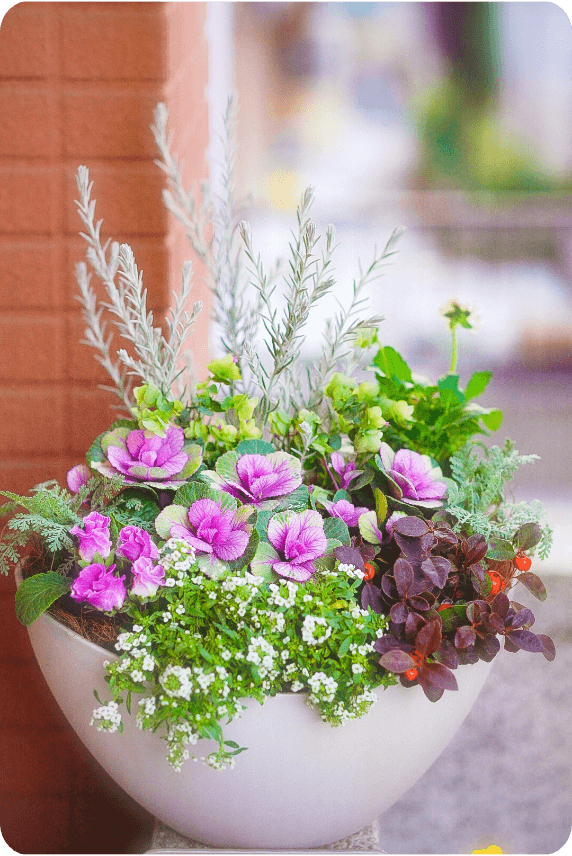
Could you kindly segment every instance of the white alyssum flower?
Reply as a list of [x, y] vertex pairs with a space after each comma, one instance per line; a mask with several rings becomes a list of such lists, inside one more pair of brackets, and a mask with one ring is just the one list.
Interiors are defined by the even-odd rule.
[[324, 617], [306, 616], [302, 626], [302, 638], [307, 644], [314, 645], [322, 644], [332, 634], [332, 629]]
[[121, 714], [119, 713], [118, 704], [111, 700], [107, 705], [103, 705], [94, 710], [90, 724], [96, 724], [99, 731], [107, 731], [111, 733], [118, 731], [121, 723]]

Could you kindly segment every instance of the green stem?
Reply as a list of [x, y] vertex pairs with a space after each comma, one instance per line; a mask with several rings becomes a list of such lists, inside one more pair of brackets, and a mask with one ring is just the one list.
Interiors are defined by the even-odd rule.
[[451, 325], [452, 348], [451, 361], [449, 372], [449, 374], [454, 374], [457, 366], [458, 350], [456, 327]]

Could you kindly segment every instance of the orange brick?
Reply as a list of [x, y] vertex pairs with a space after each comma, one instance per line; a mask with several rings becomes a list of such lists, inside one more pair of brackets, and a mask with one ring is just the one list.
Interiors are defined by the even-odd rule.
[[68, 79], [137, 80], [153, 80], [160, 81], [165, 80], [167, 47], [163, 7], [161, 3], [72, 3], [61, 4], [62, 46], [64, 74]]
[[30, 234], [47, 235], [56, 233], [59, 224], [59, 212], [61, 208], [61, 183], [59, 171], [48, 167], [39, 167], [2, 166], [0, 170], [0, 233], [9, 234]]
[[[153, 163], [134, 166], [107, 166], [90, 169], [90, 178], [95, 182], [91, 197], [97, 199], [96, 214], [97, 220], [103, 218], [105, 233], [122, 242], [128, 240], [130, 236], [140, 234], [162, 236], [166, 230], [166, 212], [163, 206], [161, 192], [163, 184], [162, 177]], [[65, 233], [73, 235], [78, 231], [78, 216], [74, 201], [77, 197], [77, 188], [75, 180], [75, 169], [67, 173]]]
[[8, 10], [2, 20], [0, 28], [0, 78], [40, 78], [45, 76], [49, 69], [49, 31], [48, 27], [49, 3], [20, 2]]
[[37, 157], [49, 158], [55, 154], [57, 142], [57, 126], [56, 103], [53, 89], [43, 88], [31, 88], [31, 84], [11, 83], [0, 84], [0, 156]]
[[[71, 381], [83, 381], [90, 382], [94, 387], [100, 384], [111, 384], [111, 379], [106, 371], [95, 358], [96, 350], [83, 343], [85, 324], [80, 313], [68, 314], [66, 321], [67, 367], [67, 379]], [[118, 333], [114, 338], [116, 345], [120, 343]]]
[[61, 254], [59, 244], [56, 240], [35, 239], [31, 240], [16, 240], [4, 238], [0, 240], [0, 309], [47, 308], [61, 306], [64, 301], [64, 285], [61, 273]]
[[46, 458], [49, 454], [59, 455], [62, 449], [64, 425], [64, 412], [63, 391], [57, 388], [44, 388], [24, 385], [18, 388], [5, 388], [0, 390], [0, 395], [2, 402], [2, 429], [0, 433], [0, 454], [6, 458], [31, 457]]
[[0, 349], [2, 356], [0, 363], [0, 381], [8, 382], [29, 381], [56, 381], [64, 379], [64, 326], [62, 317], [29, 316], [21, 314], [11, 313], [0, 318]]
[[[164, 308], [169, 299], [168, 275], [169, 255], [163, 237], [149, 238], [130, 237], [128, 242], [132, 248], [139, 269], [143, 274], [143, 283], [148, 292], [147, 301], [148, 307], [153, 310]], [[66, 242], [65, 275], [65, 284], [68, 295], [68, 307], [78, 310], [79, 304], [75, 296], [80, 293], [75, 277], [75, 267], [77, 263], [85, 260], [86, 243], [80, 238], [68, 238]], [[106, 300], [104, 287], [93, 273], [91, 284], [99, 300]], [[102, 240], [110, 236], [104, 223], [102, 229]], [[101, 196], [102, 209], [106, 201]], [[77, 218], [79, 231], [79, 218]]]
[[125, 414], [125, 410], [120, 413], [112, 409], [110, 405], [120, 404], [119, 399], [111, 394], [100, 390], [87, 390], [75, 387], [71, 392], [71, 406], [69, 416], [69, 429], [68, 433], [70, 445], [69, 451], [80, 460], [84, 459], [88, 449], [95, 438], [110, 426], [114, 420]]
[[82, 158], [143, 157], [152, 158], [157, 154], [150, 127], [153, 119], [153, 110], [162, 97], [159, 89], [136, 92], [130, 91], [121, 93], [79, 88], [64, 94], [64, 142], [65, 152], [68, 156]]
[[57, 480], [60, 485], [65, 486], [67, 473], [71, 467], [80, 462], [77, 457], [61, 458], [57, 453], [46, 459], [34, 461], [26, 460], [9, 461], [5, 460], [0, 461], [0, 486], [4, 489], [23, 495], [27, 494], [34, 485], [53, 479]]

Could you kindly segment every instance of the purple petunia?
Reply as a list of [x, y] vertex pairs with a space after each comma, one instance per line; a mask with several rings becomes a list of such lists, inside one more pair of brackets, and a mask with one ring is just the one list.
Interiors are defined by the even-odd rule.
[[82, 521], [83, 528], [76, 525], [70, 529], [70, 534], [77, 536], [79, 540], [79, 554], [82, 560], [91, 562], [97, 552], [101, 558], [107, 558], [111, 550], [111, 540], [109, 534], [110, 519], [107, 517], [96, 512], [91, 512]]
[[152, 540], [148, 532], [141, 528], [134, 525], [129, 525], [122, 528], [119, 533], [116, 551], [116, 556], [125, 558], [132, 562], [134, 562], [140, 558], [144, 558], [157, 559], [159, 555], [158, 548]]
[[216, 472], [205, 473], [213, 485], [233, 496], [241, 502], [251, 504], [259, 508], [270, 500], [290, 494], [302, 484], [301, 462], [287, 453], [278, 451], [267, 455], [253, 454], [244, 454], [239, 456], [236, 452], [230, 452], [221, 457], [216, 463]]
[[87, 484], [87, 483], [92, 476], [90, 469], [86, 464], [78, 464], [69, 470], [66, 477], [67, 484], [70, 491], [77, 494], [82, 487]]
[[170, 536], [183, 539], [192, 545], [198, 555], [209, 554], [222, 561], [232, 561], [242, 557], [249, 543], [250, 535], [244, 520], [237, 512], [231, 509], [222, 510], [221, 503], [205, 497], [194, 502], [187, 512], [188, 525], [173, 523], [170, 528]]
[[152, 559], [148, 557], [142, 556], [133, 562], [132, 568], [133, 580], [131, 589], [131, 593], [138, 596], [147, 597], [155, 595], [159, 587], [165, 584], [165, 573], [162, 565], [154, 565]]
[[125, 576], [119, 577], [114, 576], [115, 564], [106, 569], [105, 564], [95, 563], [82, 568], [77, 578], [73, 582], [70, 594], [72, 598], [79, 602], [86, 602], [99, 609], [106, 611], [121, 608], [126, 598], [126, 589], [124, 584]]
[[358, 526], [359, 517], [364, 513], [368, 512], [368, 507], [357, 507], [347, 500], [341, 499], [336, 502], [325, 500], [323, 504], [331, 517], [335, 517], [340, 519], [346, 523], [348, 527], [354, 527]]

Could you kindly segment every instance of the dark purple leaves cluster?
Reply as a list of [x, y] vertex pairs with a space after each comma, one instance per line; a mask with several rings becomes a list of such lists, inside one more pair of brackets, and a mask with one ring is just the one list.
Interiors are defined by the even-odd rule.
[[[396, 519], [392, 532], [376, 550], [374, 576], [363, 584], [361, 594], [362, 606], [390, 616], [389, 632], [375, 642], [381, 667], [398, 675], [404, 686], [420, 685], [430, 700], [437, 701], [446, 689], [458, 689], [453, 670], [460, 665], [492, 660], [500, 649], [503, 638], [505, 649], [512, 652], [519, 650], [541, 653], [550, 661], [555, 657], [554, 644], [548, 636], [536, 634], [530, 629], [535, 620], [531, 610], [509, 600], [506, 592], [518, 579], [541, 600], [547, 595], [537, 575], [520, 571], [516, 561], [490, 559], [490, 547], [483, 535], [458, 536], [444, 520], [433, 522], [414, 516]], [[371, 546], [354, 543], [352, 547], [340, 547], [334, 552], [340, 561], [353, 564], [363, 570], [367, 562], [372, 562]], [[537, 533], [523, 532], [520, 539], [526, 545]]]

